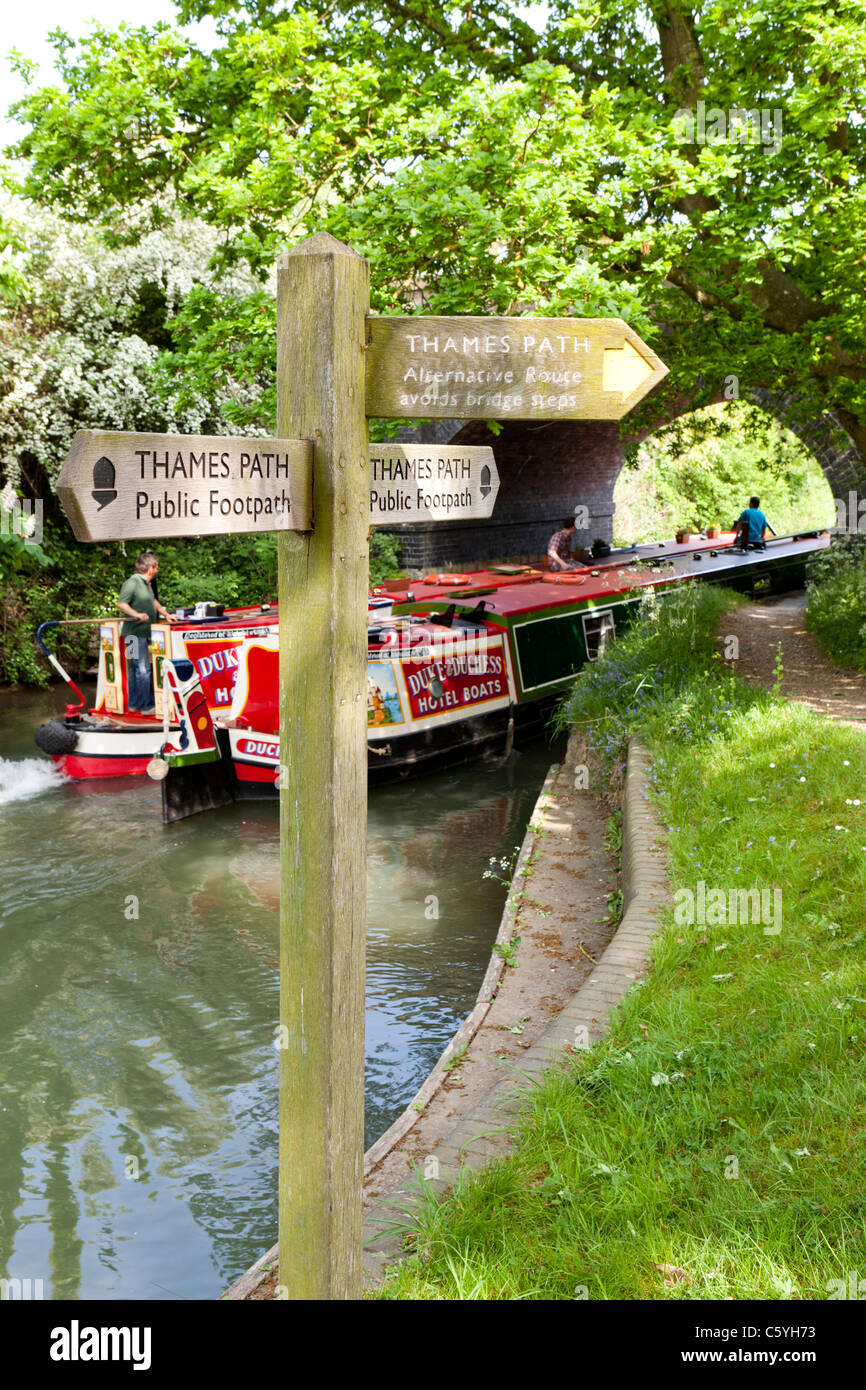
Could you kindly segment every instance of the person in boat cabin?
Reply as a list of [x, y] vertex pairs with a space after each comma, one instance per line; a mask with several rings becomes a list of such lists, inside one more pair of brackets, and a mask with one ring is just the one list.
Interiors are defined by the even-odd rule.
[[148, 647], [151, 631], [151, 625], [158, 615], [171, 624], [176, 620], [159, 602], [154, 595], [151, 583], [159, 568], [158, 558], [152, 552], [141, 552], [135, 563], [135, 573], [126, 580], [120, 589], [117, 606], [126, 617], [121, 627], [121, 635], [125, 642], [128, 688], [128, 710], [146, 715], [155, 714]]
[[558, 571], [579, 568], [578, 563], [573, 559], [572, 550], [572, 543], [576, 533], [576, 525], [573, 517], [568, 517], [563, 521], [561, 529], [555, 532], [550, 539], [547, 552], [549, 568], [554, 571]]
[[763, 546], [764, 542], [765, 531], [769, 530], [773, 536], [777, 534], [770, 525], [768, 519], [760, 509], [760, 497], [752, 496], [749, 501], [749, 507], [743, 511], [735, 524], [735, 543], [744, 549], [748, 546]]

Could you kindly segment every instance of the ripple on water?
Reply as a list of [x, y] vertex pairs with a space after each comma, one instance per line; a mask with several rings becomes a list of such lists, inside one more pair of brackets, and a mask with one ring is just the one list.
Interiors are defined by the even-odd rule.
[[[6, 1277], [46, 1273], [46, 1298], [212, 1298], [272, 1243], [276, 1233], [278, 946], [280, 847], [276, 807], [249, 803], [163, 828], [159, 789], [142, 777], [66, 783], [49, 761], [31, 756], [33, 723], [54, 713], [59, 693], [0, 695], [0, 980], [7, 984], [0, 1024], [4, 1112], [0, 1116], [0, 1169], [12, 1217], [1, 1244], [11, 1248]], [[504, 887], [482, 876], [491, 856], [506, 856], [520, 837], [550, 760], [545, 749], [496, 769], [480, 766], [373, 792], [369, 807], [366, 1146], [401, 1112], [476, 999], [501, 911]]]

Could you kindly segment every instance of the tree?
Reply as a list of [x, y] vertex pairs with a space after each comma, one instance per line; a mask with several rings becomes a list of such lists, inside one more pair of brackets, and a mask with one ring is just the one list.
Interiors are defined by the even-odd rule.
[[[172, 374], [171, 327], [178, 310], [197, 294], [214, 295], [216, 281], [208, 268], [219, 234], [207, 225], [184, 219], [131, 241], [109, 246], [100, 230], [66, 221], [56, 211], [7, 195], [0, 199], [0, 236], [7, 252], [0, 262], [0, 669], [0, 680], [44, 683], [48, 669], [35, 650], [32, 633], [39, 622], [73, 613], [100, 613], [113, 599], [130, 563], [123, 546], [85, 547], [73, 541], [51, 490], [77, 428], [103, 428], [233, 432], [235, 409], [242, 414], [255, 384], [237, 382], [224, 362], [217, 407]], [[248, 536], [163, 544], [175, 601], [217, 594], [226, 602], [258, 601], [276, 589], [275, 540]], [[257, 282], [240, 267], [219, 277], [222, 297], [246, 307]], [[59, 653], [70, 669], [77, 669], [87, 656], [87, 629], [65, 629]], [[25, 518], [38, 516], [45, 536], [45, 550], [22, 530], [18, 493], [26, 495]]]
[[[229, 373], [224, 374], [222, 395], [227, 413], [213, 419], [211, 403], [171, 378], [162, 355], [172, 344], [171, 324], [180, 304], [196, 290], [208, 294], [214, 277], [207, 269], [219, 235], [211, 228], [188, 219], [145, 234], [134, 243], [109, 246], [99, 230], [69, 222], [50, 209], [8, 195], [0, 201], [0, 222], [9, 249], [0, 293], [0, 458], [7, 481], [23, 484], [29, 495], [45, 499], [78, 428], [201, 430], [205, 425], [231, 433], [231, 405], [249, 393], [249, 383], [235, 386]], [[226, 299], [239, 290], [244, 303], [255, 281], [238, 271], [222, 278]]]
[[763, 510], [780, 536], [798, 529], [834, 526], [836, 517], [829, 486], [817, 460], [796, 437], [762, 411], [743, 402], [706, 407], [710, 419], [699, 423], [687, 448], [681, 450], [676, 431], [662, 430], [641, 445], [636, 459], [637, 472], [621, 473], [616, 492], [615, 534], [620, 543], [652, 541], [670, 535], [683, 526], [697, 532], [714, 523], [728, 529], [754, 492], [760, 495]]
[[[179, 19], [215, 15], [222, 42], [207, 54], [171, 28], [96, 30], [83, 44], [58, 37], [65, 88], [34, 90], [16, 110], [32, 127], [16, 152], [29, 162], [23, 188], [79, 219], [97, 219], [117, 239], [135, 238], [184, 208], [220, 231], [216, 260], [265, 276], [279, 248], [321, 226], [350, 241], [374, 261], [374, 305], [379, 310], [613, 313], [626, 317], [664, 356], [672, 375], [646, 405], [644, 419], [662, 419], [721, 397], [724, 379], [736, 374], [743, 394], [756, 387], [793, 395], [803, 419], [833, 409], [863, 453], [866, 448], [864, 129], [859, 119], [866, 82], [866, 18], [858, 0], [841, 0], [819, 9], [805, 0], [785, 0], [773, 9], [673, 0], [555, 0], [541, 33], [516, 17], [511, 3], [485, 0], [461, 11], [424, 0], [316, 0], [274, 7], [263, 0], [180, 0]], [[212, 325], [241, 326], [250, 309], [199, 300], [194, 334], [177, 344], [205, 389], [213, 389], [193, 348]], [[255, 382], [268, 367], [254, 350], [243, 367]]]

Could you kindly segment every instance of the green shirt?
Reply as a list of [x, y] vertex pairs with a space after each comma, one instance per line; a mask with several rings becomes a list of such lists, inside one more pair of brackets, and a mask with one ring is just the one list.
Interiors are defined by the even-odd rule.
[[122, 623], [121, 634], [124, 638], [132, 635], [150, 637], [151, 622], [156, 620], [157, 616], [154, 596], [149, 583], [139, 573], [135, 573], [124, 582], [119, 594], [119, 601], [127, 604], [136, 611], [148, 613], [148, 622], [143, 622], [127, 619]]

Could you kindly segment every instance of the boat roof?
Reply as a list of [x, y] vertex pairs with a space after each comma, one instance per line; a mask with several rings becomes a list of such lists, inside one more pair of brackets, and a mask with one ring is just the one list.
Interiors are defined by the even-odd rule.
[[667, 584], [689, 576], [702, 576], [753, 568], [769, 561], [809, 554], [830, 544], [828, 532], [811, 532], [767, 540], [766, 550], [741, 552], [733, 549], [734, 533], [726, 533], [716, 539], [697, 538], [685, 543], [668, 541], [615, 550], [610, 556], [568, 572], [579, 582], [556, 583], [552, 574], [528, 567], [504, 566], [456, 577], [436, 576], [443, 582], [401, 581], [380, 588], [391, 593], [396, 610], [430, 613], [432, 607], [440, 608], [443, 600], [458, 605], [458, 609], [473, 608], [484, 599], [486, 619], [509, 621], [523, 614], [578, 603], [602, 604], [636, 589]]

